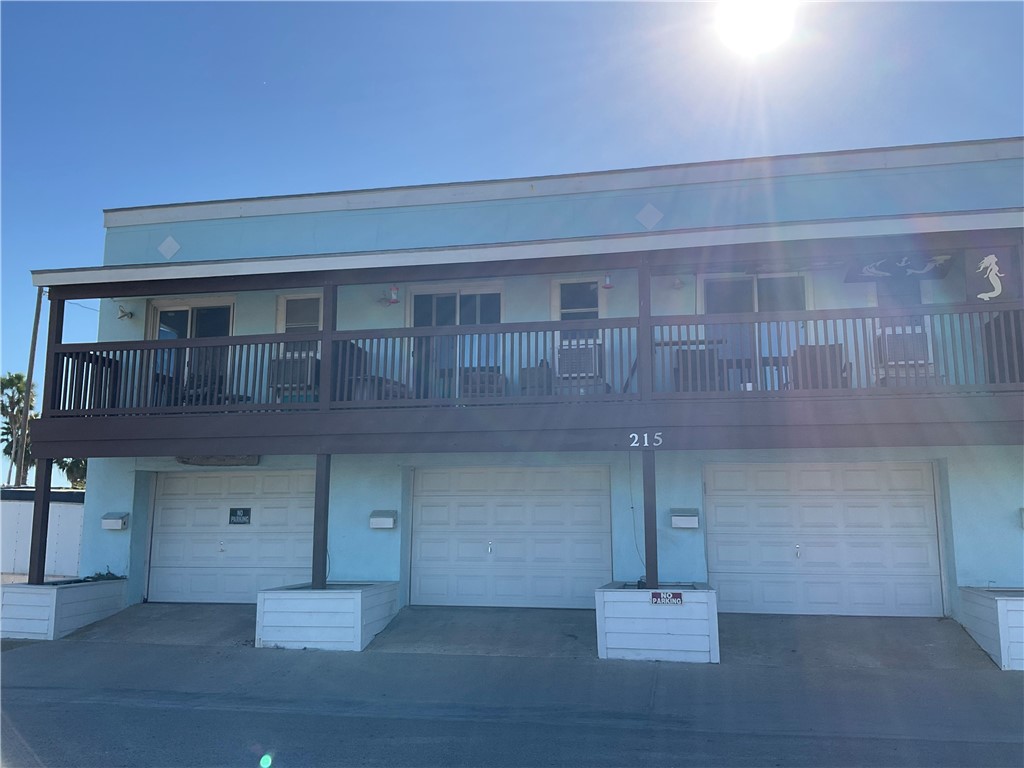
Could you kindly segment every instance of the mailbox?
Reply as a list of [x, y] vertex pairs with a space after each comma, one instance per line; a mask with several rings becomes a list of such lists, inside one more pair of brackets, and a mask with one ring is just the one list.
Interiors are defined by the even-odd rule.
[[370, 515], [370, 529], [395, 529], [397, 521], [397, 511], [393, 510], [373, 510]]
[[126, 530], [128, 526], [129, 513], [107, 513], [102, 516], [101, 523], [102, 529], [107, 530]]
[[695, 529], [699, 527], [699, 514], [697, 508], [670, 508], [671, 528]]

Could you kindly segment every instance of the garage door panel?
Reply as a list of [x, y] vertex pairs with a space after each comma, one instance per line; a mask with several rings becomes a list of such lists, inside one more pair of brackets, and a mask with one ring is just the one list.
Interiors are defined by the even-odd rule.
[[477, 538], [462, 538], [456, 540], [454, 551], [455, 556], [454, 560], [458, 563], [479, 563], [484, 562], [487, 558], [487, 544], [485, 540]]
[[163, 505], [157, 508], [155, 517], [156, 519], [154, 526], [156, 530], [164, 530], [185, 529], [189, 526], [191, 519], [191, 511], [185, 506], [177, 506]]
[[[263, 471], [214, 473], [165, 473], [158, 475], [148, 597], [151, 601], [213, 602], [255, 602], [257, 590], [271, 586], [280, 586], [308, 581], [312, 562], [313, 472], [267, 472]], [[230, 524], [230, 508], [249, 508], [249, 524]]]
[[820, 493], [835, 493], [841, 489], [841, 470], [835, 466], [816, 466], [798, 467], [793, 474], [793, 484], [790, 489], [777, 489], [784, 492], [809, 493], [815, 494]]
[[504, 526], [516, 528], [522, 528], [528, 524], [529, 516], [529, 511], [526, 505], [522, 503], [509, 503], [498, 503], [494, 505], [493, 521], [495, 526]]
[[755, 529], [779, 530], [793, 528], [797, 522], [797, 511], [792, 507], [784, 502], [769, 502], [753, 505], [753, 523]]
[[728, 501], [710, 500], [705, 504], [708, 511], [707, 521], [708, 531], [738, 529], [743, 530], [751, 527], [752, 520], [747, 503], [730, 500]]
[[890, 505], [890, 528], [931, 533], [936, 530], [936, 524], [933, 504], [924, 502], [913, 502], [909, 503], [894, 503]]
[[[557, 467], [553, 468], [515, 468], [509, 471], [486, 468], [417, 471], [414, 487], [411, 598], [414, 604], [573, 607], [594, 607], [593, 591], [611, 579], [610, 510], [606, 468]], [[463, 509], [478, 509], [478, 515], [461, 515]], [[602, 490], [598, 497], [590, 490], [596, 485]], [[495, 471], [505, 479], [494, 479]]]
[[451, 510], [447, 502], [438, 502], [436, 503], [423, 503], [417, 504], [414, 510], [414, 516], [418, 525], [422, 528], [430, 526], [445, 527], [451, 524], [450, 514]]
[[464, 502], [458, 502], [455, 509], [454, 521], [455, 525], [463, 528], [472, 526], [481, 527], [485, 527], [489, 525], [491, 521], [490, 510], [486, 504], [475, 504]]
[[450, 559], [450, 550], [451, 542], [447, 539], [432, 537], [429, 538], [425, 537], [416, 541], [414, 545], [414, 555], [416, 559], [422, 562], [447, 563]]
[[766, 466], [754, 468], [744, 474], [741, 484], [736, 486], [733, 490], [750, 490], [762, 492], [784, 491], [790, 488], [792, 483], [790, 469], [785, 467], [770, 467]]
[[809, 503], [798, 503], [795, 507], [797, 514], [797, 525], [804, 530], [838, 531], [845, 526], [843, 505], [837, 501], [833, 502]]
[[[935, 510], [930, 465], [866, 463], [858, 465], [787, 466], [774, 473], [758, 465], [727, 465], [705, 469], [709, 489], [705, 500], [709, 580], [718, 591], [722, 611], [874, 615], [942, 616], [942, 603]], [[792, 514], [793, 525], [787, 527], [787, 508]], [[783, 489], [782, 477], [788, 477], [791, 484]]]
[[588, 539], [575, 539], [570, 542], [570, 555], [568, 559], [568, 563], [588, 566], [592, 568], [596, 566], [603, 566], [607, 560], [607, 544], [605, 538], [595, 537]]

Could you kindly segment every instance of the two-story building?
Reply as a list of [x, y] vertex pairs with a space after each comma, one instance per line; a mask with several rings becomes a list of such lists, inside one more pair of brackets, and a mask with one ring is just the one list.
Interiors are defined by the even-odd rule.
[[[608, 582], [711, 583], [721, 612], [961, 617], [961, 587], [1023, 588], [1024, 334], [1021, 263], [1024, 199], [1024, 141], [1019, 138], [736, 160], [561, 176], [166, 205], [107, 211], [103, 267], [34, 272], [35, 284], [49, 287], [50, 312], [43, 411], [31, 435], [43, 483], [52, 457], [90, 458], [81, 571], [126, 573], [129, 601], [256, 602], [259, 591], [306, 582], [316, 589], [335, 582], [394, 584], [393, 604], [594, 608], [595, 590]], [[61, 338], [65, 301], [101, 298], [98, 342], [66, 345]], [[124, 531], [100, 525], [111, 514], [129, 516]]]

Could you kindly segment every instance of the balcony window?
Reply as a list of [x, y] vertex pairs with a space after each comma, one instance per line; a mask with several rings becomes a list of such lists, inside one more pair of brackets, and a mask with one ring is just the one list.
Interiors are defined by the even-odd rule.
[[705, 313], [710, 314], [736, 314], [741, 313], [804, 310], [807, 304], [804, 277], [797, 276], [766, 276], [711, 279], [705, 281]]
[[321, 329], [321, 301], [319, 296], [311, 297], [286, 297], [282, 299], [279, 314], [278, 331], [285, 333], [307, 333], [316, 332]]

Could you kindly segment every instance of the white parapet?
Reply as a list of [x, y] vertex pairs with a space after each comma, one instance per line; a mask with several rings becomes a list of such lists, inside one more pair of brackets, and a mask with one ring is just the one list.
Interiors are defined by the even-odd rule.
[[41, 585], [20, 584], [7, 584], [0, 587], [0, 637], [49, 640], [61, 638], [75, 630], [117, 613], [126, 607], [126, 579], [104, 579], [95, 581], [45, 584]]
[[960, 608], [962, 625], [982, 649], [986, 651], [1002, 670], [1024, 670], [1024, 589], [968, 587], [960, 587]]
[[716, 592], [704, 583], [663, 585], [656, 590], [642, 589], [615, 582], [595, 591], [598, 652], [599, 658], [719, 663], [719, 646]]
[[398, 612], [398, 581], [355, 584], [328, 584], [325, 590], [314, 590], [307, 584], [259, 591], [257, 598], [257, 620], [255, 646], [294, 649], [309, 649], [362, 651]]

